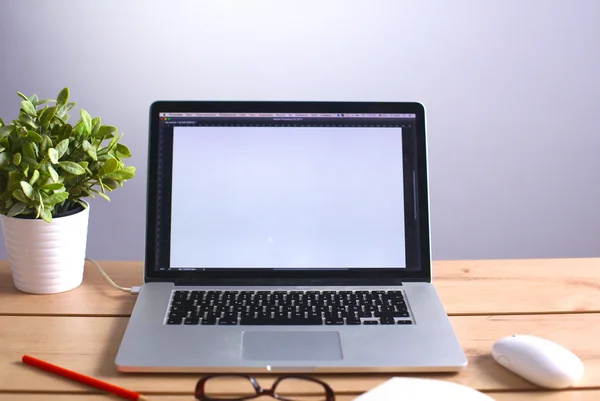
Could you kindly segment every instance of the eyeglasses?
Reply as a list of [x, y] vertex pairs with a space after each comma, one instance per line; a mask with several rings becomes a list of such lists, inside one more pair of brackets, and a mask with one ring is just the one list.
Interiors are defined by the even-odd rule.
[[[206, 376], [200, 379], [197, 383], [195, 390], [195, 398], [201, 401], [226, 401], [247, 400], [267, 395], [281, 401], [335, 401], [335, 396], [333, 391], [329, 385], [315, 378], [304, 376], [283, 376], [278, 378], [270, 389], [266, 389], [262, 388], [253, 376], [237, 374], [219, 374]], [[303, 395], [296, 395], [301, 388]], [[234, 389], [236, 394], [230, 393]]]

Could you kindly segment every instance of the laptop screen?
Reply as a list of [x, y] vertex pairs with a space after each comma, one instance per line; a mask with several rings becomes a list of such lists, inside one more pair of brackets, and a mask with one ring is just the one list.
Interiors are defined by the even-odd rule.
[[409, 268], [418, 266], [416, 207], [414, 194], [415, 154], [415, 114], [394, 113], [278, 113], [160, 112], [159, 135], [163, 158], [159, 160], [164, 191], [159, 191], [160, 225], [170, 227], [161, 229], [162, 268], [172, 270], [225, 269], [231, 268], [264, 269], [331, 269]]

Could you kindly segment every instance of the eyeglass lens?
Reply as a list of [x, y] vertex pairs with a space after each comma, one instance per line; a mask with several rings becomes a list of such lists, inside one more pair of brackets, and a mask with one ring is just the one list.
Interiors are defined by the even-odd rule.
[[277, 385], [273, 392], [282, 400], [295, 401], [326, 401], [326, 391], [322, 384], [313, 381], [290, 377], [282, 379]]
[[246, 377], [232, 375], [232, 376], [223, 375], [225, 376], [214, 376], [205, 382], [204, 393], [207, 397], [217, 400], [225, 400], [244, 399], [251, 398], [256, 396], [256, 390], [253, 386], [252, 382]]

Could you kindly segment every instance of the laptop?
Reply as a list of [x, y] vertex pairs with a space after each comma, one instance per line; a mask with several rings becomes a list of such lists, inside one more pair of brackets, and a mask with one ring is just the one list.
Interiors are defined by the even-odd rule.
[[425, 109], [420, 103], [368, 102], [295, 102], [157, 101], [150, 106], [146, 244], [144, 280], [115, 359], [118, 370], [126, 372], [234, 372], [238, 373], [319, 372], [431, 372], [458, 371], [468, 363], [432, 281], [431, 268], [425, 118]]

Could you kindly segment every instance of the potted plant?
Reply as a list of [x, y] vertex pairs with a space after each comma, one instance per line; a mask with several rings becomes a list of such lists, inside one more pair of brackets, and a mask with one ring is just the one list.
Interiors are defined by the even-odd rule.
[[69, 101], [69, 89], [65, 88], [60, 91], [56, 100], [41, 100], [35, 95], [28, 97], [17, 91], [22, 100], [18, 117], [8, 125], [0, 118], [0, 215], [13, 281], [17, 289], [26, 292], [44, 294], [67, 291], [79, 286], [82, 282], [86, 248], [90, 205], [84, 198], [98, 196], [110, 200], [107, 193], [121, 187], [125, 181], [134, 177], [136, 169], [132, 166], [126, 166], [122, 160], [131, 156], [129, 148], [120, 142], [123, 134], [118, 135], [118, 129], [114, 126], [103, 124], [100, 117], [92, 118], [86, 110], [80, 109], [80, 119], [72, 125], [68, 123], [70, 110], [76, 105]]

